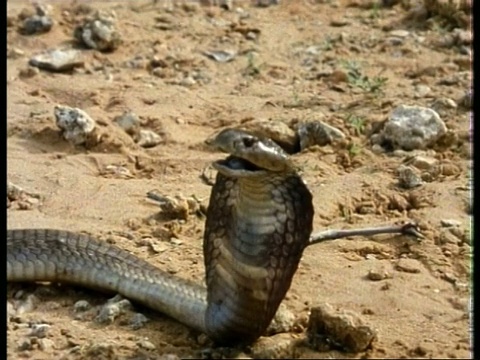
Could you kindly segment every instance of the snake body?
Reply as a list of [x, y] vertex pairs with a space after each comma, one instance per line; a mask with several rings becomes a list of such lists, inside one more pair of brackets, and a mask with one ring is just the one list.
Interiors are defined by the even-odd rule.
[[16, 229], [7, 231], [7, 280], [11, 282], [40, 281], [64, 282], [117, 293], [164, 313], [193, 328], [204, 332], [218, 344], [250, 343], [264, 333], [289, 288], [312, 230], [313, 212], [312, 197], [304, 182], [291, 165], [287, 155], [272, 141], [256, 137], [242, 131], [227, 129], [208, 141], [210, 146], [230, 154], [227, 158], [213, 163], [218, 172], [211, 192], [205, 227], [203, 248], [206, 273], [206, 287], [169, 274], [115, 246], [78, 233], [47, 229]]

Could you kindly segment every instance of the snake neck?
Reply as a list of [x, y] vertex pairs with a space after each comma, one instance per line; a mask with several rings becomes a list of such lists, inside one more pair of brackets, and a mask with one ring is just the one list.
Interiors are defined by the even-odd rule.
[[[269, 176], [249, 178], [229, 178], [219, 174], [211, 196], [207, 218], [204, 251], [207, 272], [208, 304], [206, 319], [207, 333], [216, 340], [222, 342], [245, 340], [253, 340], [264, 333], [290, 286], [292, 278], [297, 268], [301, 255], [310, 235], [313, 212], [310, 193], [301, 179], [296, 175], [270, 173]], [[294, 215], [303, 213], [304, 217]]]

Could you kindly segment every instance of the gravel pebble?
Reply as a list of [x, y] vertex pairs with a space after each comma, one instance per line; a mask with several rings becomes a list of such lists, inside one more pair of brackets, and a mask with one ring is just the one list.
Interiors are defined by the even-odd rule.
[[137, 342], [137, 346], [138, 346], [144, 349], [149, 350], [155, 350], [156, 348], [156, 346], [151, 342], [147, 340], [141, 340]]
[[84, 62], [79, 51], [71, 49], [64, 50], [60, 49], [55, 49], [41, 54], [36, 55], [31, 58], [29, 62], [30, 65], [43, 69], [58, 72], [70, 71], [76, 67], [83, 66]]
[[7, 321], [8, 321], [16, 315], [16, 310], [13, 305], [10, 301], [7, 301], [6, 311], [7, 315]]
[[349, 352], [359, 352], [364, 351], [370, 347], [373, 342], [377, 339], [377, 331], [364, 323], [360, 315], [350, 311], [343, 311], [334, 309], [330, 304], [326, 303], [312, 308], [309, 323], [308, 333], [314, 347], [322, 347], [322, 343], [333, 343]]
[[78, 108], [73, 108], [68, 106], [56, 105], [54, 109], [54, 113], [56, 120], [56, 125], [62, 130], [62, 134], [65, 139], [74, 145], [80, 145], [85, 144], [93, 132], [96, 126], [95, 121], [84, 111]]
[[122, 129], [129, 134], [134, 134], [140, 125], [140, 120], [138, 116], [134, 113], [130, 111], [128, 111], [114, 118], [114, 122], [119, 125]]
[[410, 161], [411, 165], [420, 170], [429, 170], [433, 168], [433, 166], [437, 164], [438, 160], [434, 158], [423, 156], [416, 156]]
[[369, 270], [367, 274], [367, 278], [372, 281], [380, 281], [391, 277], [389, 273], [383, 266], [379, 266]]
[[432, 109], [418, 106], [401, 105], [394, 109], [387, 120], [381, 133], [372, 135], [371, 139], [372, 143], [383, 144], [387, 143], [394, 149], [400, 148], [406, 150], [423, 149], [432, 145], [447, 132], [446, 125], [441, 119], [437, 112]]
[[294, 313], [287, 308], [287, 306], [281, 303], [272, 321], [266, 331], [268, 335], [273, 335], [273, 334], [289, 332], [292, 330], [295, 321], [295, 317]]
[[101, 307], [99, 313], [95, 319], [98, 323], [112, 323], [119, 315], [124, 314], [127, 310], [131, 310], [132, 306], [129, 300], [124, 299], [117, 295], [113, 298], [107, 301], [107, 303]]
[[35, 309], [36, 305], [37, 304], [39, 300], [36, 296], [32, 294], [28, 294], [25, 300], [21, 301], [19, 305], [17, 305], [17, 308], [16, 315], [19, 315], [30, 312]]
[[122, 43], [122, 39], [120, 34], [116, 28], [116, 15], [114, 11], [107, 13], [102, 11], [98, 11], [92, 16], [87, 18], [83, 24], [83, 25], [77, 27], [74, 32], [74, 37], [79, 41], [89, 48], [90, 48], [105, 52], [112, 51], [118, 48]]
[[33, 348], [33, 347], [29, 339], [22, 339], [18, 341], [17, 345], [17, 349], [20, 353], [21, 352], [29, 350], [32, 350]]
[[141, 313], [136, 313], [130, 318], [129, 325], [134, 331], [141, 328], [145, 326], [145, 325], [149, 320], [146, 316]]
[[29, 336], [33, 337], [42, 338], [46, 337], [49, 330], [51, 326], [47, 324], [33, 324], [30, 331]]
[[154, 132], [150, 130], [140, 130], [137, 137], [136, 141], [139, 146], [146, 148], [151, 148], [156, 146], [160, 144], [164, 141], [162, 137]]
[[40, 350], [45, 351], [51, 349], [55, 347], [55, 343], [53, 340], [46, 338], [42, 338], [37, 340], [38, 345], [40, 349]]
[[397, 271], [415, 274], [421, 272], [420, 268], [420, 264], [419, 261], [414, 259], [403, 258], [399, 260], [395, 266], [395, 268]]
[[406, 189], [410, 189], [423, 185], [423, 182], [419, 174], [417, 174], [415, 170], [408, 166], [402, 165], [397, 169], [397, 173], [399, 184], [399, 186]]
[[74, 311], [77, 312], [83, 312], [89, 310], [91, 307], [90, 303], [88, 301], [84, 300], [78, 300], [74, 305]]
[[316, 145], [323, 146], [328, 144], [336, 140], [340, 140], [345, 138], [344, 133], [338, 129], [332, 126], [320, 121], [311, 121], [309, 122], [301, 123], [297, 128], [297, 133], [299, 137], [300, 141], [300, 149], [303, 150], [311, 146]]
[[452, 219], [441, 219], [440, 222], [442, 226], [446, 227], [450, 227], [459, 226], [461, 225], [461, 221], [456, 220]]

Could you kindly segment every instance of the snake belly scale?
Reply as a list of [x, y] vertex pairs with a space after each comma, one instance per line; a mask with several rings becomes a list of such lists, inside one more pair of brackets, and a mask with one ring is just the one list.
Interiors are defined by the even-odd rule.
[[287, 155], [271, 140], [258, 138], [242, 131], [229, 129], [206, 142], [211, 146], [231, 155], [212, 164], [218, 171], [211, 193], [205, 227], [203, 247], [206, 276], [206, 287], [170, 274], [115, 246], [86, 235], [66, 231], [47, 229], [8, 229], [7, 234], [7, 281], [14, 282], [51, 281], [69, 283], [117, 293], [166, 314], [192, 328], [204, 332], [218, 344], [251, 343], [264, 333], [289, 288], [312, 230], [313, 214], [312, 197], [304, 182], [294, 169]]

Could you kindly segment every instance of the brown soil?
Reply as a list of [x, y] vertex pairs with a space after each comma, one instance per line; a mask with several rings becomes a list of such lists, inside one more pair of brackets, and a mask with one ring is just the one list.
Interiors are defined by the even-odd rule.
[[[410, 16], [400, 4], [390, 8], [360, 6], [363, 1], [283, 1], [280, 5], [260, 8], [238, 0], [248, 17], [216, 7], [189, 5], [175, 7], [168, 13], [162, 1], [90, 1], [83, 7], [115, 9], [124, 43], [111, 54], [82, 49], [86, 66], [69, 73], [38, 72], [28, 76], [28, 58], [46, 49], [71, 46], [73, 28], [84, 16], [74, 2], [51, 2], [54, 27], [46, 34], [27, 36], [18, 32], [20, 10], [31, 7], [27, 1], [8, 1], [9, 26], [7, 36], [9, 55], [7, 59], [8, 113], [8, 181], [39, 197], [9, 201], [8, 228], [43, 227], [88, 232], [109, 241], [183, 278], [203, 280], [202, 237], [204, 218], [191, 214], [186, 221], [162, 217], [158, 205], [145, 197], [152, 189], [163, 195], [195, 196], [206, 206], [211, 188], [199, 179], [204, 167], [222, 155], [207, 151], [202, 142], [215, 131], [254, 120], [273, 119], [289, 123], [319, 118], [347, 134], [347, 146], [314, 147], [294, 155], [315, 200], [314, 230], [382, 225], [409, 219], [417, 220], [426, 239], [419, 243], [402, 235], [338, 240], [307, 248], [285, 303], [299, 318], [306, 317], [312, 306], [327, 302], [336, 308], [357, 312], [378, 334], [378, 339], [366, 353], [350, 354], [335, 350], [318, 351], [305, 345], [293, 353], [302, 358], [391, 357], [468, 358], [471, 354], [469, 323], [470, 237], [469, 173], [470, 169], [470, 109], [442, 107], [439, 111], [449, 130], [449, 139], [426, 153], [439, 161], [438, 172], [419, 188], [404, 190], [397, 186], [396, 170], [407, 157], [373, 152], [367, 134], [399, 104], [430, 106], [440, 98], [460, 99], [468, 89], [471, 76], [468, 56], [461, 53], [457, 44], [438, 45], [453, 34], [446, 21]], [[85, 299], [93, 305], [105, 304], [110, 295], [73, 287], [11, 284], [8, 289], [8, 300], [17, 308], [28, 297], [34, 305], [8, 322], [8, 358], [57, 359], [105, 358], [126, 359], [157, 359], [166, 354], [198, 358], [209, 344], [203, 336], [162, 315], [136, 305], [135, 309], [151, 320], [137, 331], [129, 328], [127, 314], [106, 325], [72, 311], [74, 303]], [[56, 103], [81, 108], [96, 120], [103, 136], [99, 144], [88, 148], [71, 146], [60, 135], [52, 112]], [[153, 148], [141, 148], [112, 119], [128, 110], [140, 116], [141, 127], [162, 134], [164, 141]], [[351, 85], [345, 73], [354, 60], [369, 82], [380, 82], [380, 91]], [[234, 61], [220, 64], [202, 54], [203, 50], [232, 49], [238, 52]], [[45, 340], [28, 337], [33, 322], [51, 325]], [[409, 35], [398, 45], [393, 45], [391, 30], [407, 30]], [[383, 268], [389, 276], [379, 281], [368, 280], [367, 273]], [[415, 96], [415, 87], [422, 83], [432, 90], [425, 96]], [[151, 58], [164, 59], [163, 70], [151, 70]], [[172, 20], [163, 30], [156, 27], [159, 15]], [[105, 169], [111, 165], [128, 169], [128, 175]], [[446, 228], [440, 220], [456, 220], [459, 224]], [[187, 73], [196, 80], [180, 83]], [[162, 249], [152, 252], [152, 242]], [[352, 119], [356, 119], [364, 126], [354, 126]]]

